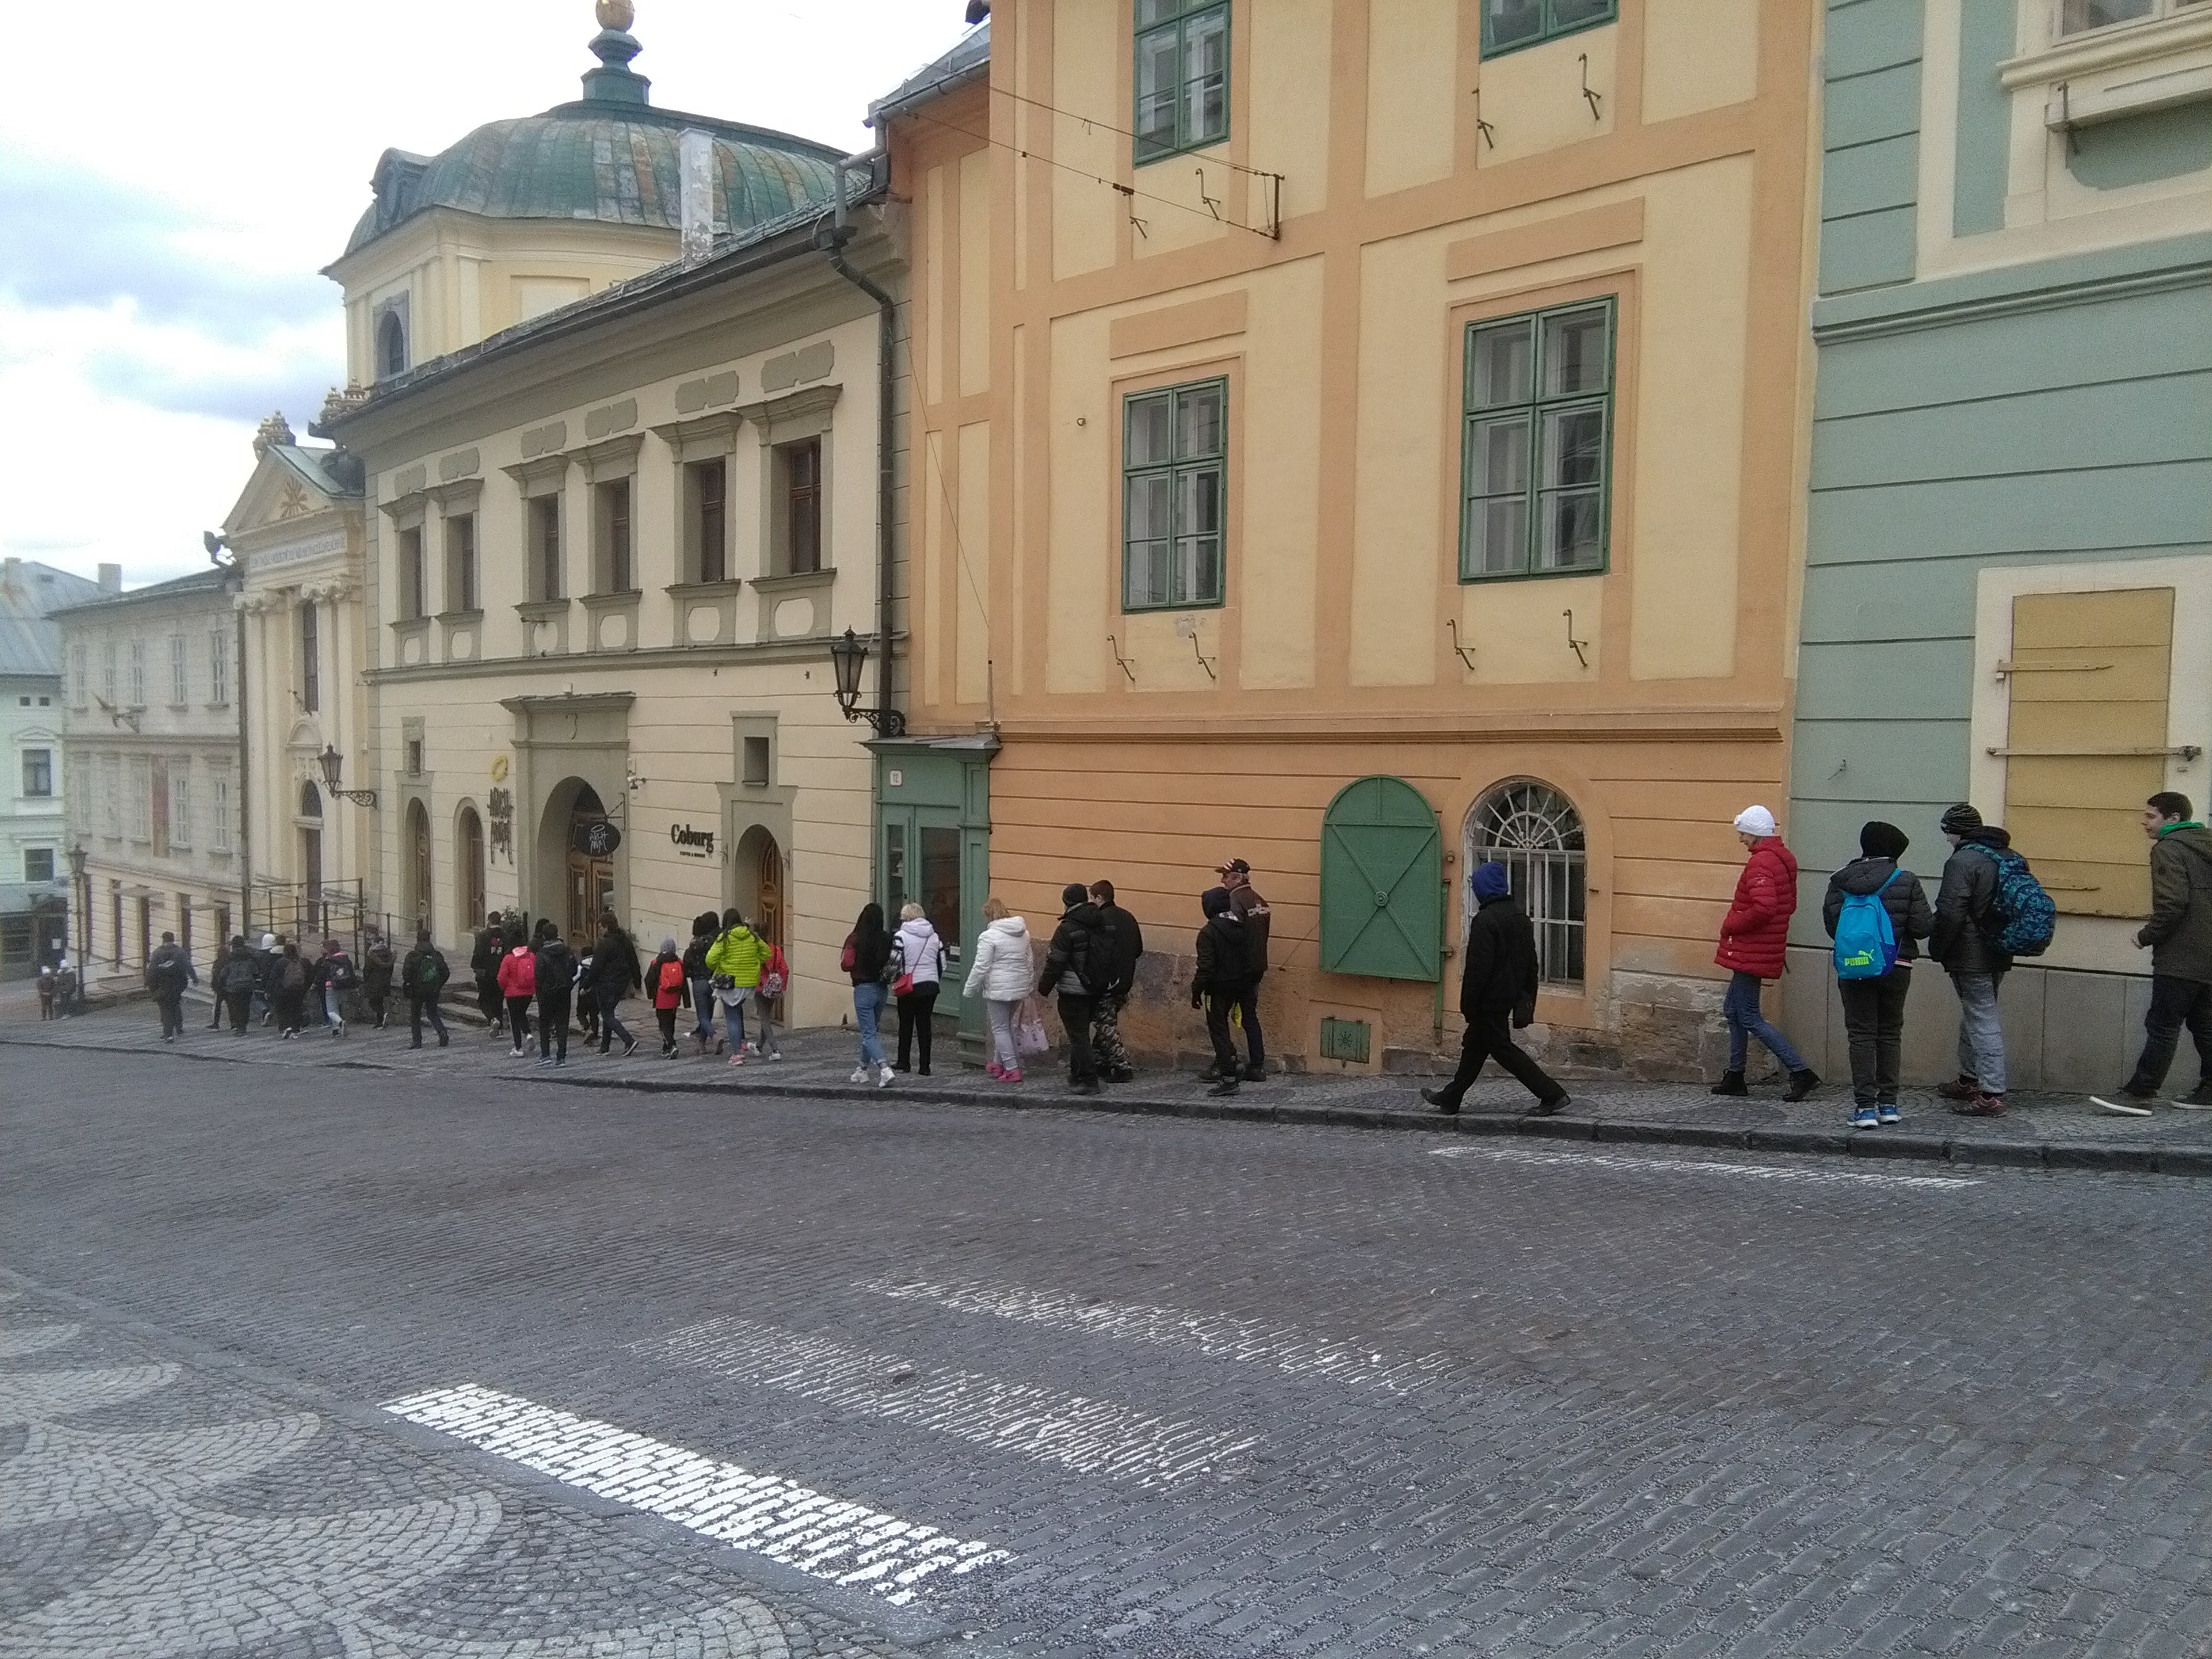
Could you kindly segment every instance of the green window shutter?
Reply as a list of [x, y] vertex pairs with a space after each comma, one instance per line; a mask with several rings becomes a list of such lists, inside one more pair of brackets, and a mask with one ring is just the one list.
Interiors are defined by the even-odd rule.
[[1434, 983], [1441, 976], [1443, 908], [1441, 833], [1436, 811], [1415, 787], [1398, 778], [1377, 775], [1358, 780], [1338, 793], [1324, 816], [1321, 864], [1321, 966], [1331, 973]]

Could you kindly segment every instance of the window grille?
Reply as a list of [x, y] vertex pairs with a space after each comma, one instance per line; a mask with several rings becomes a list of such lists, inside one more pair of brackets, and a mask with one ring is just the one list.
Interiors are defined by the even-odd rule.
[[1571, 802], [1550, 787], [1533, 781], [1516, 781], [1496, 788], [1478, 805], [1473, 817], [1470, 865], [1495, 861], [1507, 867], [1512, 891], [1534, 925], [1541, 977], [1547, 983], [1580, 985], [1586, 977], [1586, 854], [1583, 826]]

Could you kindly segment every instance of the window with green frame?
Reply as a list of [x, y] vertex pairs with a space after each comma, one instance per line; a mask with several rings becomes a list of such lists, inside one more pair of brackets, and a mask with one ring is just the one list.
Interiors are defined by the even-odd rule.
[[1611, 420], [1614, 381], [1614, 303], [1606, 299], [1469, 325], [1466, 335], [1461, 580], [1597, 571], [1606, 568], [1609, 512]]
[[1216, 379], [1126, 397], [1123, 463], [1124, 610], [1127, 611], [1215, 605], [1223, 603], [1226, 381]]
[[1229, 5], [1225, 0], [1135, 0], [1134, 161], [1139, 164], [1222, 141], [1229, 136]]
[[1483, 55], [1488, 58], [1615, 21], [1618, 14], [1618, 0], [1480, 0]]

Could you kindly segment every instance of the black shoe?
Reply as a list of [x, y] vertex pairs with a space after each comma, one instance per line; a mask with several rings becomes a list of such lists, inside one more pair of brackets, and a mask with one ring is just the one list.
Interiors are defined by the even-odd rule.
[[1731, 1070], [1724, 1073], [1720, 1081], [1709, 1091], [1713, 1096], [1743, 1097], [1748, 1094], [1744, 1074], [1741, 1071]]
[[1789, 1102], [1800, 1102], [1809, 1097], [1820, 1085], [1821, 1081], [1817, 1074], [1808, 1067], [1792, 1072], [1790, 1075], [1790, 1085], [1785, 1094], [1785, 1100]]
[[1133, 1081], [1136, 1074], [1133, 1068], [1124, 1066], [1115, 1068], [1109, 1075], [1109, 1080], [1116, 1083], [1125, 1083]]
[[1523, 1115], [1533, 1117], [1547, 1117], [1558, 1115], [1571, 1105], [1571, 1097], [1562, 1094], [1546, 1100], [1540, 1100], [1524, 1110]]
[[1248, 1065], [1242, 1073], [1243, 1080], [1249, 1082], [1263, 1082], [1267, 1080], [1267, 1074], [1264, 1065]]
[[1224, 1080], [1223, 1073], [1217, 1068], [1210, 1067], [1198, 1074], [1197, 1080], [1209, 1084], [1217, 1083]]
[[1461, 1109], [1458, 1100], [1449, 1098], [1443, 1090], [1424, 1086], [1419, 1091], [1421, 1098], [1438, 1113], [1444, 1115], [1456, 1115]]
[[438, 1038], [437, 1047], [443, 1048], [448, 1046], [449, 1040], [447, 1036], [441, 1034]]
[[637, 1039], [634, 1036], [626, 1039], [623, 1056], [626, 1059], [631, 1056], [636, 1050], [639, 1045]]
[[420, 1040], [412, 1041], [409, 1046], [412, 1049], [416, 1049], [419, 1050], [423, 1046]]
[[1071, 1092], [1082, 1096], [1097, 1096], [1103, 1091], [1096, 1079], [1089, 1079], [1072, 1084]]
[[1234, 1097], [1239, 1093], [1239, 1083], [1232, 1079], [1224, 1079], [1216, 1083], [1206, 1091], [1209, 1097]]

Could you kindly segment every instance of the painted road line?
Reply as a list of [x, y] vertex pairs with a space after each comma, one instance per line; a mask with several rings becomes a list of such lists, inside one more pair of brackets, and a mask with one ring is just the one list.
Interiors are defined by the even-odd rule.
[[1224, 1470], [1262, 1437], [1212, 1428], [1199, 1421], [1140, 1413], [1109, 1402], [970, 1372], [922, 1370], [902, 1358], [734, 1318], [720, 1318], [682, 1328], [632, 1351], [695, 1365], [740, 1382], [787, 1390], [825, 1405], [919, 1426], [1082, 1473], [1152, 1486]]
[[826, 1583], [867, 1590], [897, 1606], [910, 1603], [927, 1580], [939, 1574], [961, 1576], [1012, 1559], [1010, 1553], [825, 1494], [778, 1475], [757, 1472], [637, 1433], [473, 1384], [465, 1384], [387, 1401], [381, 1408], [404, 1419], [435, 1429], [570, 1485], [661, 1516], [695, 1532], [799, 1570]]
[[1863, 1184], [1927, 1188], [1956, 1188], [1980, 1185], [1978, 1179], [1948, 1176], [1923, 1176], [1760, 1164], [1719, 1160], [1546, 1152], [1519, 1148], [1455, 1146], [1432, 1149], [1430, 1155], [1448, 1158], [1480, 1158], [1499, 1162], [1541, 1166], [1595, 1167], [1644, 1171], [1718, 1173], [1744, 1177], [1820, 1184]]
[[1401, 1358], [1261, 1321], [1149, 1304], [1090, 1300], [1066, 1294], [978, 1282], [949, 1285], [882, 1281], [859, 1284], [861, 1291], [893, 1298], [928, 1303], [959, 1313], [975, 1314], [1065, 1331], [1187, 1350], [1211, 1358], [1268, 1365], [1284, 1373], [1407, 1394], [1423, 1387], [1453, 1364], [1448, 1356], [1432, 1353]]

